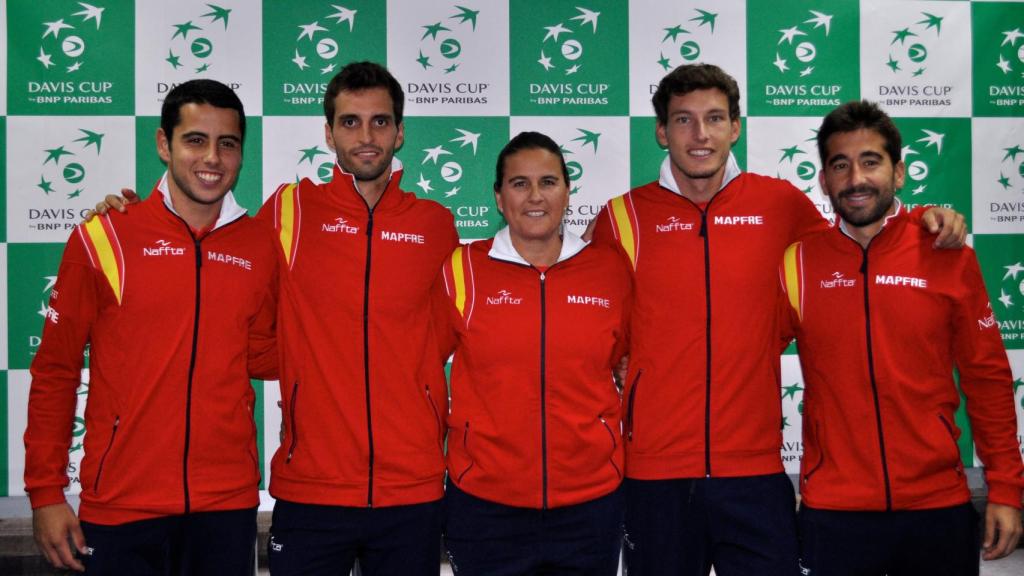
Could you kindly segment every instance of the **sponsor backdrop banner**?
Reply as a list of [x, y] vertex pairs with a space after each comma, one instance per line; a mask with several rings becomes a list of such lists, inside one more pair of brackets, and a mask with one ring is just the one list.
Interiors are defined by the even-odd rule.
[[[580, 233], [609, 198], [655, 178], [666, 153], [656, 142], [650, 97], [662, 75], [680, 64], [711, 61], [735, 75], [741, 89], [742, 135], [733, 152], [743, 168], [792, 181], [831, 219], [833, 211], [818, 187], [819, 162], [814, 139], [821, 115], [847, 99], [866, 98], [880, 102], [901, 128], [908, 180], [900, 196], [907, 205], [948, 205], [966, 215], [994, 309], [1013, 365], [1015, 402], [1024, 425], [1024, 1], [828, 0], [680, 0], [669, 4], [658, 0], [178, 0], [0, 0], [0, 275], [6, 280], [0, 290], [0, 496], [23, 494], [23, 436], [32, 362], [66, 238], [83, 213], [104, 195], [132, 185], [146, 196], [164, 171], [154, 149], [162, 99], [174, 85], [190, 78], [214, 78], [237, 90], [249, 113], [243, 172], [235, 194], [252, 213], [278, 184], [299, 179], [329, 180], [334, 157], [324, 140], [321, 96], [330, 78], [348, 61], [370, 59], [387, 64], [406, 91], [406, 142], [398, 154], [405, 166], [403, 188], [450, 208], [462, 239], [488, 238], [503, 225], [492, 195], [494, 160], [506, 139], [522, 130], [543, 130], [562, 146], [569, 167], [571, 199], [565, 226]], [[799, 470], [804, 386], [795, 354], [782, 357], [783, 457], [789, 472]], [[279, 441], [278, 383], [255, 381], [261, 464], [265, 472]], [[71, 491], [76, 493], [88, 389], [88, 370], [82, 374], [70, 456]], [[966, 465], [977, 465], [968, 429], [960, 446]]]

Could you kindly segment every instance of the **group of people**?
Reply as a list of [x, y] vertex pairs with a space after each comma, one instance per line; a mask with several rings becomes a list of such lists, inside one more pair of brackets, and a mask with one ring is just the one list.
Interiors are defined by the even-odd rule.
[[[438, 574], [442, 535], [452, 571], [465, 575], [616, 574], [621, 549], [629, 574], [810, 575], [977, 574], [979, 547], [987, 560], [1010, 553], [1021, 536], [1022, 465], [1006, 354], [959, 214], [940, 208], [906, 210], [895, 197], [904, 176], [899, 133], [884, 112], [868, 102], [850, 102], [828, 114], [818, 134], [822, 186], [839, 215], [831, 227], [802, 192], [784, 181], [740, 171], [730, 151], [741, 130], [736, 80], [714, 65], [683, 65], [665, 76], [653, 97], [658, 142], [669, 151], [656, 181], [609, 200], [585, 241], [561, 226], [569, 200], [569, 175], [559, 146], [543, 133], [525, 132], [513, 137], [497, 157], [493, 193], [507, 225], [489, 240], [460, 245], [449, 210], [400, 189], [404, 94], [390, 72], [375, 63], [349, 63], [331, 80], [324, 95], [325, 139], [338, 158], [330, 182], [301, 181], [280, 186], [251, 220], [232, 198], [246, 129], [243, 106], [230, 88], [200, 79], [174, 87], [164, 102], [156, 148], [168, 170], [148, 198], [82, 223], [68, 240], [33, 370], [26, 445], [26, 480], [39, 547], [53, 565], [97, 574], [252, 574], [258, 477], [251, 377], [281, 380], [282, 441], [271, 465], [270, 493], [276, 498], [267, 556], [272, 574], [347, 574], [357, 560], [364, 575]], [[780, 353], [795, 336], [806, 383], [800, 510], [781, 462]], [[77, 516], [65, 500], [67, 455], [83, 348], [92, 346], [81, 501]], [[959, 390], [963, 393], [990, 489], [982, 540], [957, 450]], [[453, 354], [450, 390], [442, 366]]]

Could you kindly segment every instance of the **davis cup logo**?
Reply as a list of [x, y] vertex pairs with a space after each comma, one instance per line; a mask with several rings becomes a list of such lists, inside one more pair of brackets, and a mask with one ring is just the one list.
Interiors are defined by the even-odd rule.
[[791, 146], [779, 149], [779, 158], [777, 164], [777, 178], [789, 180], [795, 186], [807, 194], [814, 192], [817, 188], [819, 165], [816, 146], [816, 132], [811, 131], [810, 137]]
[[461, 182], [464, 174], [463, 165], [474, 163], [481, 134], [460, 128], [453, 128], [454, 137], [436, 146], [422, 150], [424, 154], [420, 163], [418, 181], [414, 184], [421, 189], [423, 197], [433, 197], [450, 199], [458, 195], [462, 188]]
[[[211, 4], [206, 4], [208, 11], [184, 22], [173, 24], [168, 54], [164, 61], [173, 70], [185, 70], [192, 74], [201, 74], [210, 70], [212, 63], [210, 59], [214, 52], [214, 44], [209, 36], [219, 36], [228, 29], [231, 10]], [[221, 30], [219, 24], [224, 25]]]
[[1008, 79], [1015, 76], [1020, 77], [1024, 77], [1024, 34], [1018, 26], [1016, 28], [1002, 32], [1003, 39], [1000, 44], [998, 59], [995, 65]]
[[[569, 176], [570, 195], [574, 195], [582, 190], [581, 180], [584, 174], [584, 164], [580, 160], [585, 159], [589, 161], [596, 159], [600, 133], [576, 127], [579, 136], [570, 140], [567, 144], [560, 145], [561, 150], [566, 159], [566, 165]], [[589, 154], [586, 154], [588, 146], [590, 147]]]
[[[334, 161], [329, 150], [323, 150], [319, 145], [315, 145], [309, 148], [300, 148], [298, 152], [300, 156], [296, 166], [301, 167], [308, 164], [305, 171], [308, 172], [311, 167], [315, 166], [315, 174], [314, 178], [321, 183], [326, 183], [330, 182], [333, 176]], [[300, 175], [296, 173], [296, 182], [301, 179]]]
[[[44, 154], [39, 181], [35, 186], [37, 190], [46, 195], [61, 195], [68, 199], [75, 199], [85, 191], [88, 164], [100, 156], [104, 134], [79, 127], [80, 137], [56, 147], [43, 149]], [[43, 229], [48, 224], [30, 224], [30, 228]]]
[[474, 33], [480, 11], [471, 9], [455, 4], [452, 8], [455, 13], [435, 22], [429, 23], [419, 27], [424, 31], [420, 39], [417, 63], [424, 70], [433, 70], [444, 75], [454, 72], [459, 68], [463, 54], [463, 44], [460, 40], [461, 35]]
[[[544, 26], [544, 32], [537, 64], [546, 72], [552, 75], [570, 76], [580, 71], [585, 62], [585, 43], [593, 39], [597, 34], [599, 13], [582, 7], [575, 7], [578, 14], [551, 26]], [[572, 28], [566, 27], [567, 22]]]
[[1020, 192], [1024, 191], [1024, 149], [1019, 144], [1002, 149], [1005, 153], [1002, 160], [998, 182], [1002, 190]]
[[940, 37], [943, 18], [926, 12], [921, 12], [922, 19], [911, 25], [892, 31], [888, 60], [885, 64], [893, 74], [903, 77], [919, 77], [927, 70], [928, 64], [929, 47]]
[[48, 70], [53, 67], [62, 68], [65, 73], [72, 74], [80, 70], [87, 61], [87, 44], [99, 38], [104, 8], [78, 2], [81, 9], [57, 20], [43, 23], [44, 31], [42, 32], [37, 60], [43, 68]]
[[1005, 273], [1002, 278], [1002, 283], [1000, 287], [1000, 296], [998, 300], [1003, 306], [1004, 311], [1012, 310], [1016, 309], [1020, 310], [1024, 309], [1024, 275], [1018, 276], [1024, 269], [1020, 261], [1009, 265], [1004, 265]]
[[923, 136], [913, 142], [922, 144], [915, 148], [914, 144], [905, 145], [902, 149], [902, 155], [906, 168], [906, 179], [905, 186], [909, 188], [910, 196], [905, 199], [909, 202], [922, 203], [922, 199], [916, 197], [928, 191], [929, 183], [930, 165], [940, 165], [943, 141], [945, 134], [922, 128], [919, 133]]
[[[350, 33], [354, 30], [356, 11], [337, 5], [330, 5], [335, 11], [305, 24], [300, 24], [295, 40], [294, 55], [291, 61], [296, 70], [322, 76], [335, 73], [341, 48], [340, 33], [346, 30]], [[315, 101], [319, 101], [319, 97], [312, 97]]]
[[812, 17], [787, 28], [779, 30], [779, 35], [776, 49], [775, 58], [772, 64], [782, 76], [789, 78], [797, 76], [801, 78], [811, 76], [817, 67], [819, 59], [819, 46], [826, 41], [829, 35], [833, 16], [814, 10], [809, 10]]
[[719, 14], [698, 8], [694, 10], [697, 14], [686, 23], [686, 27], [682, 24], [664, 28], [665, 36], [662, 38], [660, 56], [657, 62], [666, 72], [675, 68], [680, 65], [693, 63], [701, 60], [702, 48], [700, 41], [714, 34], [715, 22]]

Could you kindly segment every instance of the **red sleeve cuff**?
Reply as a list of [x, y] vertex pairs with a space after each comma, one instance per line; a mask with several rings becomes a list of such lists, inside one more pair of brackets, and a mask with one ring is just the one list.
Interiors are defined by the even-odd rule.
[[29, 497], [32, 510], [45, 506], [67, 502], [64, 495], [63, 487], [57, 486], [52, 487], [41, 487], [33, 489], [29, 493]]

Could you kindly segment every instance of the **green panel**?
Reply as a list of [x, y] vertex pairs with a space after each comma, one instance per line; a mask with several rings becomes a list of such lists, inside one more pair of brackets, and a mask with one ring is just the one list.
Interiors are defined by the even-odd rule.
[[8, 347], [9, 369], [28, 369], [39, 345], [44, 320], [49, 312], [50, 292], [54, 285], [64, 247], [64, 244], [8, 244], [8, 268], [7, 273], [8, 301]]
[[938, 205], [951, 208], [963, 214], [969, 227], [972, 222], [971, 175], [971, 123], [969, 118], [896, 118], [895, 122], [900, 131], [903, 141], [903, 160], [906, 166], [905, 183], [899, 197], [910, 209], [920, 205]]
[[990, 301], [1002, 335], [1004, 344], [1007, 349], [1024, 349], [1024, 264], [1024, 235], [975, 235], [973, 244], [976, 251]]
[[1024, 26], [1024, 3], [971, 2], [973, 35], [972, 58], [973, 107], [975, 116], [1021, 116], [1024, 112], [1024, 84], [1021, 80], [1024, 69], [1024, 35], [1020, 34]]

